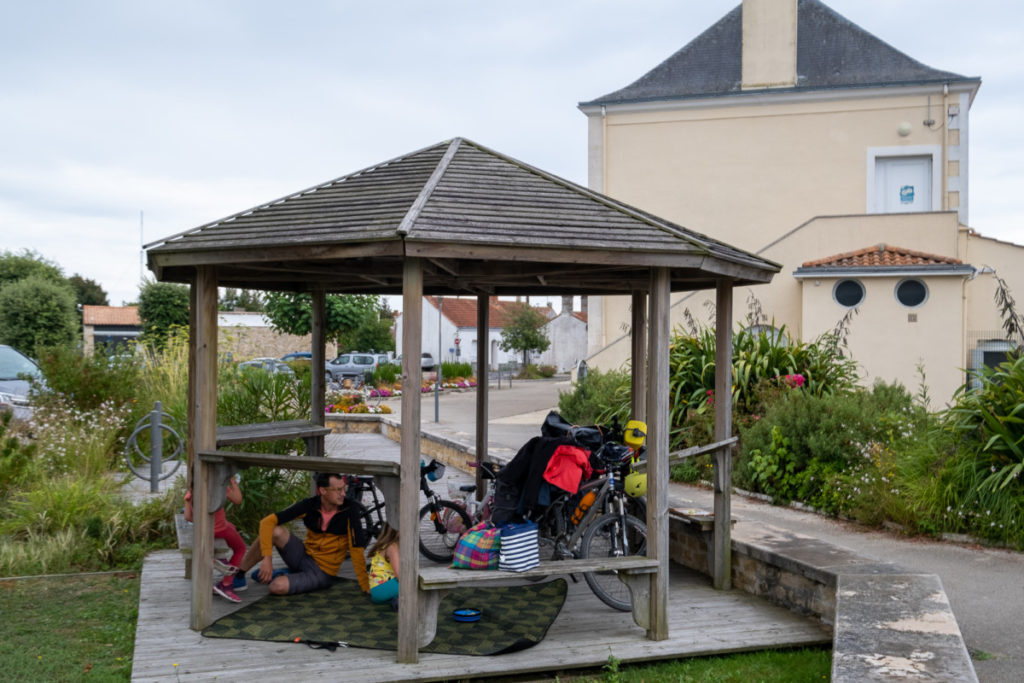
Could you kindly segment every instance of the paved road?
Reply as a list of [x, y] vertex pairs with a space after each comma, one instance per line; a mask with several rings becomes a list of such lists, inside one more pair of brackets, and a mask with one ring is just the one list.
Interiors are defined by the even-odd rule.
[[[734, 496], [733, 511], [739, 525], [746, 521], [763, 522], [822, 539], [880, 560], [897, 563], [915, 571], [939, 575], [971, 653], [986, 652], [990, 659], [975, 659], [975, 669], [982, 682], [1015, 683], [1024, 680], [1024, 639], [1020, 625], [1024, 612], [1024, 554], [899, 536]], [[549, 409], [556, 409], [559, 392], [571, 391], [567, 380], [513, 381], [510, 389], [505, 383], [500, 390], [492, 383], [489, 402], [489, 447], [495, 455], [511, 455], [529, 438], [538, 434], [541, 422]], [[475, 392], [443, 393], [437, 403], [439, 421], [435, 422], [435, 402], [432, 394], [422, 398], [422, 428], [472, 445], [475, 440]], [[687, 501], [698, 507], [711, 507], [711, 491], [672, 483], [669, 495], [685, 506]], [[400, 414], [400, 401], [391, 399], [387, 404]]]

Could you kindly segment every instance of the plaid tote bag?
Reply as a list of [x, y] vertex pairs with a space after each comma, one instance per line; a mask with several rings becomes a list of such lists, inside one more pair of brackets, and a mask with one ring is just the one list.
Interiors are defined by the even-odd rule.
[[455, 547], [452, 567], [456, 568], [477, 569], [497, 569], [499, 562], [499, 551], [501, 540], [498, 528], [489, 522], [485, 520], [468, 529], [459, 539]]

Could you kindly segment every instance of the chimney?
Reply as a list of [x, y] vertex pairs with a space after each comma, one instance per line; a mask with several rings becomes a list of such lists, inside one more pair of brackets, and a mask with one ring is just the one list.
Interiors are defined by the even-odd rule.
[[587, 315], [588, 311], [588, 297], [584, 294], [581, 298], [581, 312]]
[[797, 82], [797, 0], [742, 0], [742, 90], [755, 89], [793, 87]]
[[573, 309], [573, 295], [562, 295], [561, 311], [563, 314], [568, 313], [572, 313]]

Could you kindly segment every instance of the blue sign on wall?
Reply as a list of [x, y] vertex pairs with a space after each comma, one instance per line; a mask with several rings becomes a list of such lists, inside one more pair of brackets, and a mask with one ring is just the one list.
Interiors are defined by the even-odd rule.
[[914, 185], [905, 185], [900, 187], [900, 202], [903, 204], [912, 204], [914, 201]]

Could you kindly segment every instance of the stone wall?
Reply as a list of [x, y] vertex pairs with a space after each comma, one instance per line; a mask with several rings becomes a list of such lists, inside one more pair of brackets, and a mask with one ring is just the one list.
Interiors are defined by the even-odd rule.
[[[268, 327], [219, 326], [218, 342], [220, 353], [231, 353], [232, 360], [241, 361], [259, 357], [268, 357], [279, 358], [288, 353], [310, 351], [312, 344], [311, 336], [299, 336], [280, 333]], [[331, 359], [337, 355], [337, 344], [327, 343], [326, 358]]]

